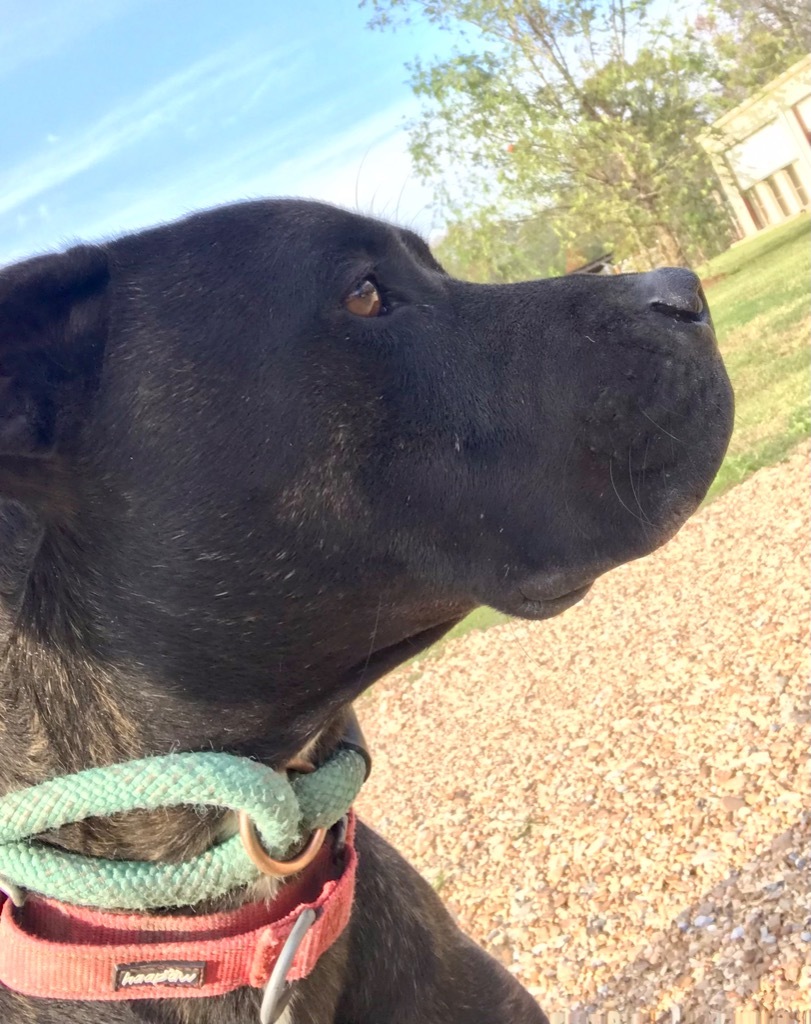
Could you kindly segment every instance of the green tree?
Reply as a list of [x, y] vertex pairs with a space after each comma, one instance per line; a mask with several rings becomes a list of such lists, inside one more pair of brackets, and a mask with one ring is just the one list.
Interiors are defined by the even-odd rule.
[[707, 7], [696, 20], [693, 34], [697, 44], [705, 46], [708, 67], [716, 86], [707, 93], [711, 108], [719, 114], [743, 101], [753, 92], [811, 51], [811, 7], [806, 0], [710, 0]]
[[500, 283], [560, 275], [601, 256], [611, 250], [611, 246], [600, 233], [585, 227], [577, 233], [576, 243], [561, 241], [566, 232], [552, 212], [543, 210], [536, 214], [521, 218], [505, 218], [496, 207], [478, 209], [449, 222], [445, 236], [433, 246], [438, 258], [452, 274], [466, 279], [490, 283]]
[[[731, 225], [706, 156], [695, 140], [710, 111], [701, 84], [706, 72], [706, 47], [697, 46], [687, 27], [651, 22], [651, 0], [451, 0], [370, 0], [375, 11], [372, 25], [386, 28], [415, 11], [438, 25], [460, 31], [462, 41], [450, 59], [412, 66], [412, 87], [425, 102], [423, 117], [412, 127], [412, 151], [419, 173], [439, 183], [439, 191], [458, 214], [484, 201], [521, 218], [548, 211], [567, 244], [588, 228], [610, 240], [619, 257], [635, 256], [650, 263], [683, 264], [726, 246]], [[455, 182], [449, 172], [455, 167], [463, 170]]]
[[544, 214], [522, 219], [505, 219], [495, 207], [477, 209], [467, 216], [449, 221], [445, 236], [434, 247], [437, 256], [449, 272], [466, 279], [489, 283], [500, 283], [555, 275], [563, 272], [565, 258], [558, 235], [550, 218]]

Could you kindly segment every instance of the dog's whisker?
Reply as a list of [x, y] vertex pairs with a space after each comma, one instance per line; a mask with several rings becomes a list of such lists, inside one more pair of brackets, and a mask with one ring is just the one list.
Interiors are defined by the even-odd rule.
[[[639, 495], [634, 483], [634, 475], [632, 467], [632, 450], [629, 445], [628, 452], [628, 469], [629, 481], [632, 493], [640, 513], [643, 522], [651, 526], [653, 525], [645, 512], [640, 500]], [[646, 455], [647, 449], [648, 439], [646, 446]]]
[[685, 442], [668, 431], [659, 424], [642, 408], [640, 410], [643, 416], [651, 422], [657, 429], [678, 443], [685, 443]]
[[613, 490], [621, 506], [632, 516], [639, 521], [644, 523], [647, 522], [634, 512], [623, 500], [617, 488], [613, 475], [613, 460], [609, 458], [609, 475]]
[[374, 651], [374, 647], [378, 632], [380, 616], [382, 608], [382, 593], [378, 600], [376, 615], [373, 628], [370, 639], [370, 643], [366, 659], [362, 670], [360, 674], [360, 681], [362, 682]]

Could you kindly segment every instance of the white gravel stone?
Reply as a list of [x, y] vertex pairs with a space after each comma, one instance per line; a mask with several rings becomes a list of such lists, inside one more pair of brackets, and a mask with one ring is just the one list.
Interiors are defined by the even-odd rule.
[[807, 515], [809, 445], [803, 444], [786, 463], [764, 470], [702, 511], [664, 549], [600, 578], [586, 600], [560, 617], [541, 623], [516, 621], [448, 643], [433, 657], [400, 669], [378, 684], [358, 708], [376, 765], [359, 803], [361, 814], [388, 837], [435, 885], [462, 927], [515, 973], [550, 1015], [584, 1007], [629, 1020], [634, 1012], [664, 1015], [677, 1006], [685, 1019], [731, 1019], [735, 1010], [808, 1010], [811, 897], [808, 748], [811, 729], [808, 686], [809, 554]]

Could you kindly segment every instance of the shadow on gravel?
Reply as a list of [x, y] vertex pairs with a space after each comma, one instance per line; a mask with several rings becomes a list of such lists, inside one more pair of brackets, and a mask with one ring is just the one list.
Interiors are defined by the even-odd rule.
[[811, 811], [804, 811], [796, 826], [774, 838], [767, 851], [735, 871], [677, 917], [661, 940], [643, 949], [636, 960], [604, 986], [600, 1003], [561, 1013], [549, 1012], [550, 1024], [728, 1024], [809, 1024], [808, 966], [811, 949]]

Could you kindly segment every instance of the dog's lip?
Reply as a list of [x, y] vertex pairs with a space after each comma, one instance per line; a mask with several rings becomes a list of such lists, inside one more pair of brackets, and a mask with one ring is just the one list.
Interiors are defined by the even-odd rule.
[[592, 586], [593, 580], [587, 583], [555, 595], [534, 595], [525, 588], [519, 588], [520, 595], [527, 603], [547, 607], [551, 610], [568, 607], [586, 595]]
[[519, 581], [516, 590], [519, 597], [529, 601], [552, 605], [572, 599], [582, 597], [588, 590], [598, 576], [610, 566], [603, 564], [593, 566], [568, 569], [549, 569], [527, 575]]
[[528, 588], [523, 587], [519, 588], [522, 596], [527, 600], [534, 601], [545, 604], [554, 604], [558, 602], [567, 600], [574, 596], [582, 596], [589, 590], [592, 585], [593, 581], [589, 582], [564, 591], [560, 593], [539, 595], [531, 592], [527, 592]]
[[601, 564], [592, 571], [574, 570], [545, 571], [527, 576], [513, 589], [511, 597], [506, 602], [509, 606], [508, 613], [522, 617], [540, 619], [552, 617], [564, 611], [584, 598], [596, 579], [608, 567]]

